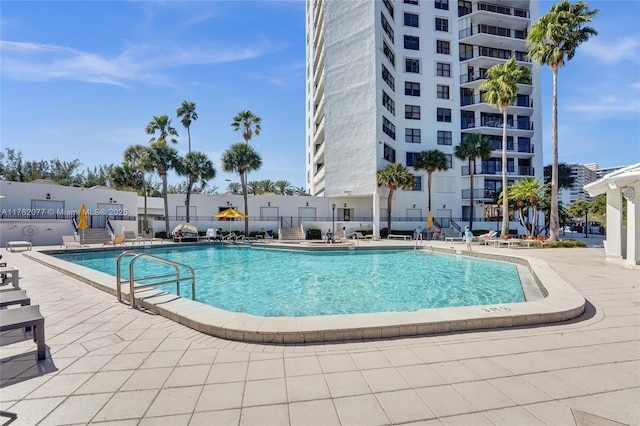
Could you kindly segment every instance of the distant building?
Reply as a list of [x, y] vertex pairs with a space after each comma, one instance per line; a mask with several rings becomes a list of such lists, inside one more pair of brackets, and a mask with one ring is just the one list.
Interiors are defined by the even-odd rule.
[[627, 166], [621, 166], [604, 168], [600, 168], [597, 163], [589, 163], [585, 164], [575, 163], [566, 164], [571, 168], [571, 176], [574, 177], [574, 181], [573, 186], [569, 189], [561, 189], [559, 192], [559, 198], [562, 204], [566, 206], [577, 200], [592, 201], [593, 199], [584, 188], [584, 186], [596, 181], [605, 175], [623, 168]]

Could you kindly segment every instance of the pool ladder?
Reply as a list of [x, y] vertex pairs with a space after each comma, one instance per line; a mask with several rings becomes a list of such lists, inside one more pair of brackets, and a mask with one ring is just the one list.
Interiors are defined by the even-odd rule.
[[[122, 301], [122, 296], [121, 287], [123, 283], [121, 276], [121, 262], [126, 257], [133, 257], [129, 263], [129, 282], [130, 292], [129, 296], [132, 307], [136, 308], [135, 289], [138, 289], [157, 286], [165, 284], [176, 283], [176, 291], [178, 296], [180, 296], [180, 284], [182, 281], [191, 280], [192, 292], [192, 299], [195, 300], [195, 273], [192, 267], [148, 254], [131, 251], [125, 251], [118, 256], [117, 261], [116, 281], [118, 301]], [[172, 266], [175, 270], [175, 273], [138, 277], [135, 276], [135, 263], [139, 258], [143, 258], [155, 262]], [[189, 276], [180, 277], [180, 268], [186, 268], [189, 272]], [[155, 281], [151, 283], [141, 284], [141, 282], [148, 282], [154, 280], [162, 280], [163, 281]]]

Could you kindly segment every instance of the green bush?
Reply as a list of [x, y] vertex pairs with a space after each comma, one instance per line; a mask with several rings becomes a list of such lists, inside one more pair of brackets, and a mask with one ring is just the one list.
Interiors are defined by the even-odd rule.
[[584, 242], [576, 240], [559, 240], [561, 241], [549, 242], [544, 244], [544, 247], [555, 248], [577, 248], [575, 247], [582, 248], [587, 247], [587, 244]]
[[306, 235], [306, 239], [309, 240], [321, 240], [322, 238], [322, 232], [320, 229], [316, 228], [309, 228], [307, 231]]
[[167, 237], [167, 235], [165, 231], [159, 231], [155, 232], [155, 238], [159, 238], [166, 239]]

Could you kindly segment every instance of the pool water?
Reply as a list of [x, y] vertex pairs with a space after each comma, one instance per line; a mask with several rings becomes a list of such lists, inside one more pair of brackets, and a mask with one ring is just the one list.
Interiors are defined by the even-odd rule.
[[[176, 248], [156, 248], [143, 250], [149, 254], [191, 266], [196, 271], [196, 300], [229, 311], [269, 317], [288, 317], [418, 310], [435, 308], [521, 302], [525, 300], [516, 265], [512, 264], [430, 252], [363, 250], [332, 252], [306, 252], [251, 248], [202, 245]], [[61, 254], [56, 257], [116, 276], [117, 251]], [[172, 267], [141, 259], [136, 262], [136, 271], [143, 271], [141, 275], [172, 273]], [[191, 284], [187, 280], [181, 287], [181, 296], [191, 298]], [[176, 286], [172, 284], [157, 287], [175, 295]], [[122, 261], [122, 276], [128, 277], [128, 262]]]

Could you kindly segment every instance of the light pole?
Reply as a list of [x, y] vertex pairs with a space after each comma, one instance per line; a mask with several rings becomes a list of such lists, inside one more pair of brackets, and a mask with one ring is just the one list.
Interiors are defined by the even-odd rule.
[[331, 231], [332, 237], [332, 242], [334, 239], [335, 233], [334, 229], [335, 223], [335, 210], [336, 204], [334, 203], [332, 203], [332, 233]]
[[584, 213], [585, 211], [585, 238], [588, 238], [588, 208], [585, 208]]
[[502, 208], [499, 204], [497, 207], [497, 217], [498, 215], [497, 222], [497, 227], [496, 231], [499, 232], [499, 228], [501, 217], [502, 212]]

